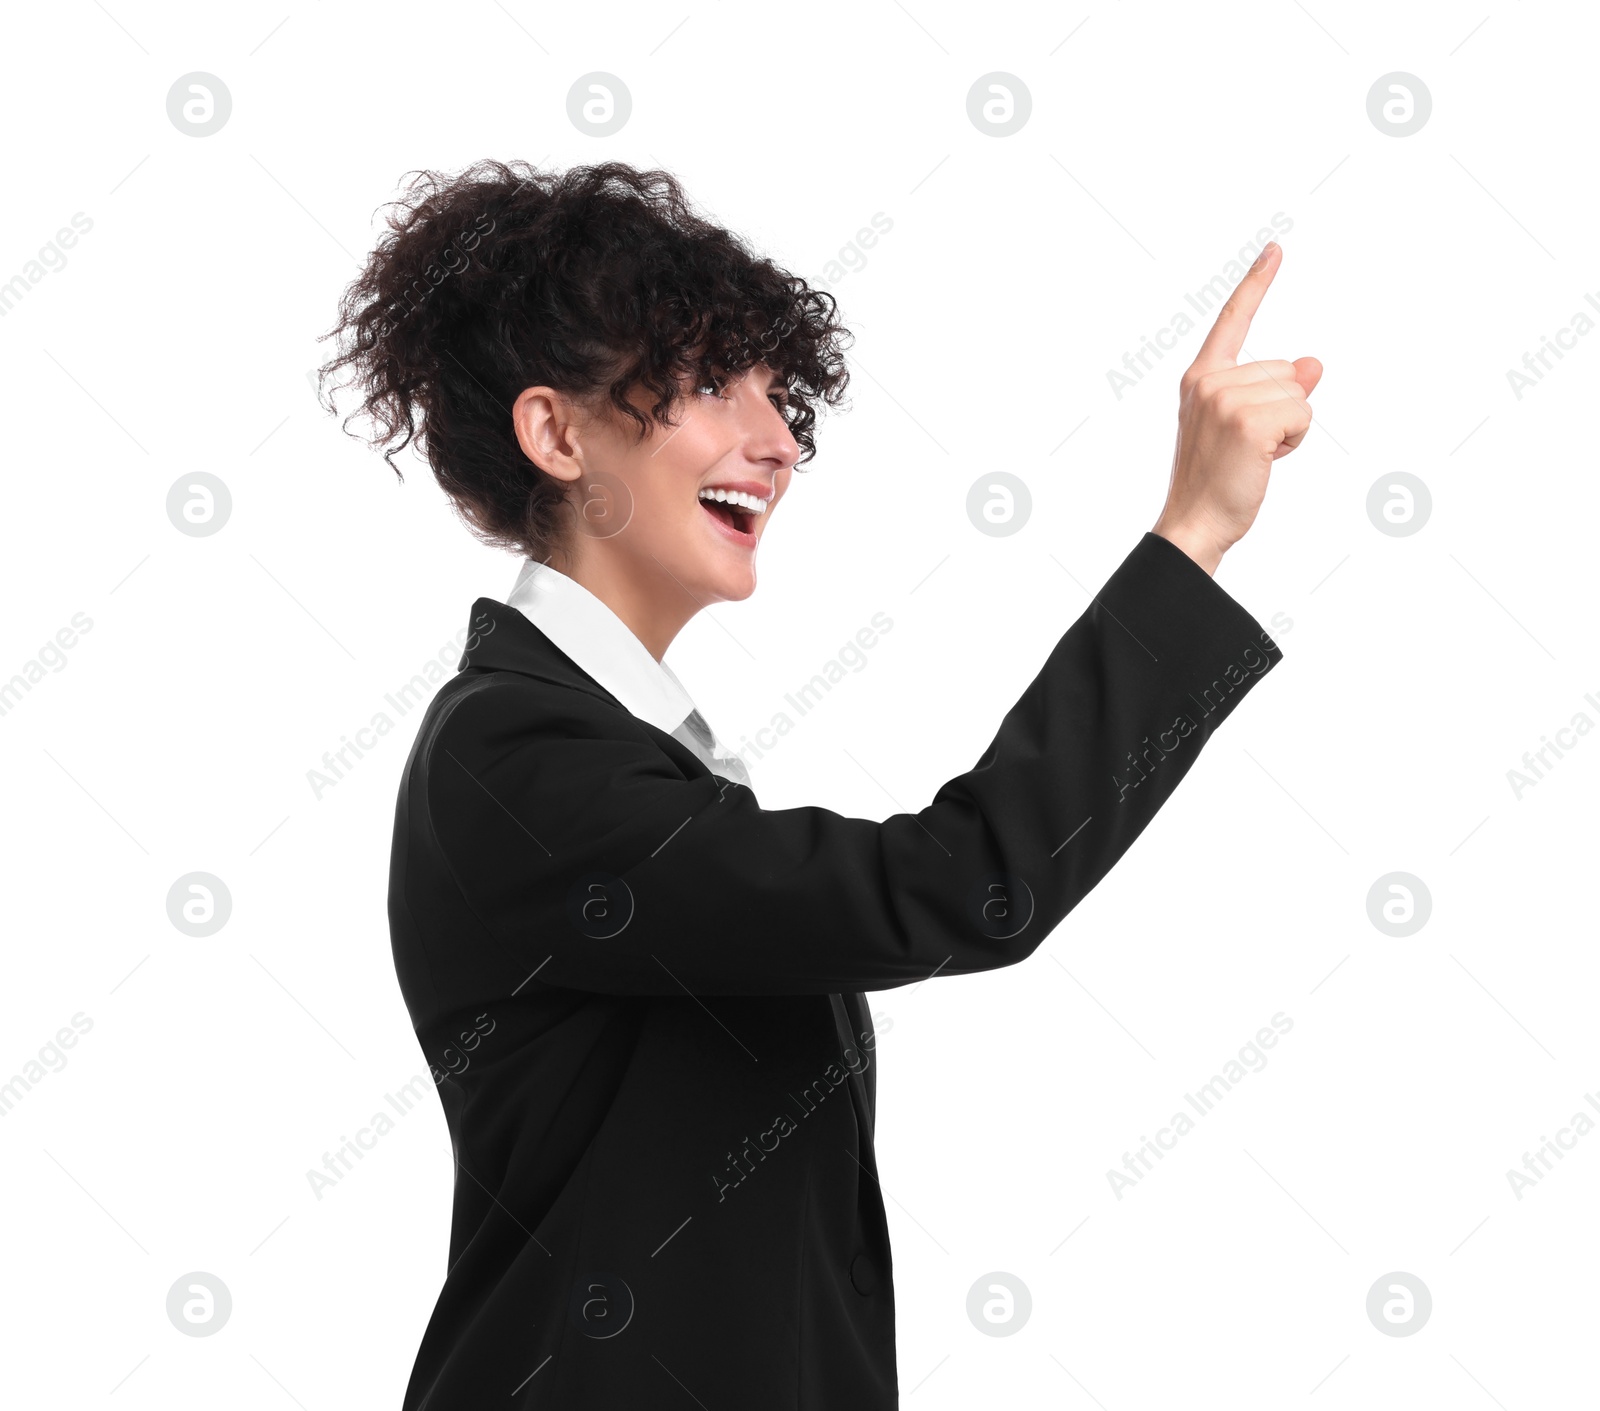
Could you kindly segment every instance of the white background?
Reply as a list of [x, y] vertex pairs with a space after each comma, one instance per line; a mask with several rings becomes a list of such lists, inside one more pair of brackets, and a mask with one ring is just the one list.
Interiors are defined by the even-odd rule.
[[[1505, 374], [1597, 296], [1593, 11], [1579, 5], [1251, 3], [1215, 6], [731, 5], [189, 6], [107, 2], [14, 8], [6, 19], [8, 167], [0, 282], [19, 274], [79, 211], [93, 227], [0, 318], [7, 456], [0, 680], [20, 671], [80, 611], [94, 625], [0, 721], [7, 882], [0, 1078], [19, 1072], [79, 1012], [93, 1028], [4, 1115], [6, 1402], [115, 1407], [396, 1407], [445, 1269], [452, 1152], [432, 1094], [319, 1202], [304, 1174], [424, 1066], [393, 978], [384, 902], [396, 785], [420, 709], [318, 799], [306, 773], [458, 635], [477, 595], [505, 597], [517, 563], [476, 543], [414, 458], [405, 484], [317, 409], [305, 376], [403, 172], [490, 157], [668, 166], [703, 209], [839, 300], [855, 334], [850, 410], [832, 414], [763, 545], [759, 593], [692, 621], [668, 657], [724, 740], [738, 745], [881, 610], [894, 621], [866, 662], [751, 771], [766, 807], [816, 803], [870, 818], [924, 806], [943, 780], [970, 767], [1056, 640], [1160, 512], [1180, 376], [1202, 328], [1119, 400], [1105, 375], [1283, 212], [1285, 261], [1246, 346], [1252, 358], [1318, 356], [1327, 367], [1305, 446], [1277, 466], [1260, 520], [1217, 575], [1285, 650], [1124, 861], [1024, 966], [879, 995], [879, 1162], [895, 1248], [902, 1400], [914, 1407], [1569, 1406], [1591, 1385], [1600, 1135], [1587, 1135], [1520, 1201], [1505, 1175], [1600, 1091], [1592, 905], [1594, 734], [1516, 798], [1506, 772], [1600, 695], [1592, 622], [1597, 337], [1584, 338], [1519, 400]], [[1281, 1010], [1293, 1031], [1119, 1202], [1108, 1172]], [[964, 508], [975, 479], [1002, 468], [1028, 483], [1033, 518], [1009, 539], [975, 533]], [[215, 1337], [182, 1337], [164, 1311], [173, 1281], [198, 1269], [228, 1285], [234, 1311]], [[228, 484], [233, 516], [216, 536], [187, 538], [166, 519], [168, 487], [201, 470]], [[168, 888], [194, 870], [224, 879], [234, 911], [217, 935], [192, 939], [167, 920]], [[634, 112], [615, 137], [591, 138], [567, 120], [568, 88], [596, 69], [627, 84]], [[185, 136], [166, 116], [168, 88], [196, 69], [223, 79], [234, 110], [214, 136]], [[1367, 90], [1392, 70], [1421, 77], [1434, 101], [1426, 127], [1397, 139], [1368, 120]], [[1415, 1336], [1385, 1337], [1366, 1316], [1367, 1290], [1393, 1270], [1426, 1284], [1434, 1311]], [[995, 1270], [1027, 1285], [1033, 1314], [1013, 1336], [983, 1337], [966, 1316], [967, 1290]], [[1368, 920], [1368, 888], [1395, 870], [1421, 878], [1433, 898], [1428, 924], [1398, 939]], [[993, 70], [1026, 84], [1033, 114], [1014, 136], [988, 136], [967, 117], [967, 91]], [[1432, 490], [1432, 518], [1405, 538], [1373, 527], [1368, 488], [1403, 469]], [[894, 224], [856, 269], [827, 285], [829, 264], [880, 211]]]

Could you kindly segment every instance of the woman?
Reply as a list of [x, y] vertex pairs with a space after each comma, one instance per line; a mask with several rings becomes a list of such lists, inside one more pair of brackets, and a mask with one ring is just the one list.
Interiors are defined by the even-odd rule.
[[448, 1273], [409, 1382], [407, 1411], [499, 1405], [592, 1408], [688, 1405], [874, 1411], [897, 1406], [891, 1252], [873, 1157], [874, 1035], [861, 992], [1011, 965], [1027, 957], [1122, 856], [1193, 763], [1206, 739], [1282, 653], [1210, 574], [1255, 518], [1272, 464], [1308, 430], [1316, 361], [1234, 364], [1251, 316], [1279, 261], [1270, 245], [1224, 309], [1186, 377], [1166, 508], [1052, 650], [972, 771], [943, 783], [929, 806], [876, 823], [810, 807], [766, 811], [661, 658], [696, 610], [755, 590], [757, 549], [812, 442], [816, 404], [837, 403], [846, 383], [834, 303], [692, 212], [671, 176], [614, 163], [557, 174], [487, 162], [455, 177], [419, 176], [341, 308], [342, 350], [325, 371], [350, 371], [390, 457], [416, 437], [440, 483], [475, 533], [525, 558], [510, 602], [476, 601], [461, 669], [430, 704], [402, 777], [394, 832], [389, 913], [398, 978], [451, 1130], [457, 1171]]

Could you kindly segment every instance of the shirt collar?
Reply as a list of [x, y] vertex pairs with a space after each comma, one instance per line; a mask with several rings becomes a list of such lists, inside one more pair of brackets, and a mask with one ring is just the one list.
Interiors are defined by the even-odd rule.
[[570, 576], [532, 558], [525, 559], [507, 602], [536, 625], [555, 645], [637, 717], [671, 735], [696, 707], [672, 670], [658, 661], [609, 606]]

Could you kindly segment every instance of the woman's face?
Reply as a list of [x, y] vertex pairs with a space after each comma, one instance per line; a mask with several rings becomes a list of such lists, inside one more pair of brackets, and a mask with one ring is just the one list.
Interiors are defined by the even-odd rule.
[[[651, 435], [638, 442], [636, 424], [621, 416], [581, 423], [574, 433], [582, 455], [568, 495], [580, 518], [572, 547], [576, 576], [614, 582], [621, 576], [666, 595], [680, 594], [686, 617], [707, 603], [747, 599], [755, 589], [757, 548], [786, 489], [801, 451], [780, 409], [786, 388], [760, 363], [717, 389], [683, 380], [684, 398], [673, 428], [651, 423]], [[634, 404], [648, 414], [650, 395], [635, 391]], [[702, 493], [720, 489], [726, 498], [716, 506]]]

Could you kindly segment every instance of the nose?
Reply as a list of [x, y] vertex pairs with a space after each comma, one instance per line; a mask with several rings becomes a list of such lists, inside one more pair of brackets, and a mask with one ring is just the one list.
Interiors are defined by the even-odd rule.
[[790, 468], [798, 461], [801, 451], [787, 420], [766, 393], [758, 393], [747, 378], [741, 386], [741, 429], [744, 434], [746, 455], [751, 461], [770, 462], [774, 471]]

